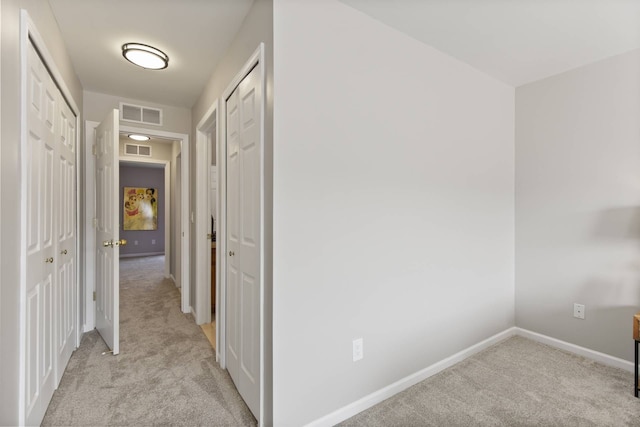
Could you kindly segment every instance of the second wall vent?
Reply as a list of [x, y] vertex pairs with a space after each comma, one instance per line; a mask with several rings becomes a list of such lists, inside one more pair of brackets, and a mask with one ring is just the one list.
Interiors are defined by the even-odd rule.
[[120, 102], [120, 120], [132, 122], [162, 126], [163, 118], [162, 109], [142, 106]]
[[125, 143], [125, 154], [129, 156], [136, 156], [151, 157], [151, 146], [135, 144]]

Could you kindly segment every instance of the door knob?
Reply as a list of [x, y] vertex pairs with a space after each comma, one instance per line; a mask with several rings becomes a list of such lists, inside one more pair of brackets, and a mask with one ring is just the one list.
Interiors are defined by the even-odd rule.
[[114, 243], [113, 240], [109, 240], [111, 241], [103, 241], [103, 246], [106, 247], [113, 247]]
[[115, 241], [114, 244], [116, 246], [123, 246], [127, 245], [127, 240], [125, 239], [120, 239], [122, 240]]
[[45, 261], [47, 263], [53, 263], [54, 259], [53, 257], [48, 257], [50, 258], [46, 258]]
[[229, 251], [229, 256], [233, 256], [236, 254], [232, 251]]
[[68, 253], [66, 249], [62, 251], [61, 252], [62, 255], [66, 255]]

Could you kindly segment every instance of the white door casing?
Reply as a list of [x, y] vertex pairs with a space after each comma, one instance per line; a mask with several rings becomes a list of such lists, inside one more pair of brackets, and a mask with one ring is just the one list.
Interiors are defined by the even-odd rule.
[[226, 101], [226, 151], [227, 197], [226, 268], [226, 360], [227, 368], [240, 394], [256, 417], [260, 419], [261, 373], [262, 274], [261, 269], [262, 231], [261, 227], [262, 191], [262, 83], [261, 68], [256, 66], [244, 78]]
[[211, 153], [211, 141], [216, 139], [218, 102], [216, 101], [197, 126], [196, 151], [196, 179], [195, 183], [197, 196], [195, 200], [196, 218], [196, 245], [195, 270], [196, 274], [195, 317], [197, 325], [211, 322], [211, 279], [211, 240], [210, 236], [211, 230], [211, 222], [209, 192]]
[[96, 317], [96, 328], [115, 356], [119, 353], [119, 216], [118, 192], [119, 176], [118, 148], [119, 134], [119, 118], [118, 110], [113, 109], [96, 129], [96, 224]]

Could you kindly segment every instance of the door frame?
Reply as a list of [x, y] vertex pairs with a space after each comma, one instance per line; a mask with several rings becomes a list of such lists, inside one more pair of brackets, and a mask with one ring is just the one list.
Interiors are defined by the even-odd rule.
[[[266, 322], [265, 297], [265, 194], [265, 138], [266, 84], [265, 47], [262, 41], [257, 48], [234, 77], [224, 91], [220, 100], [220, 120], [218, 125], [219, 133], [222, 137], [219, 141], [217, 153], [218, 174], [219, 180], [218, 202], [220, 216], [218, 229], [221, 235], [217, 240], [217, 245], [221, 243], [219, 254], [226, 255], [227, 225], [227, 169], [226, 102], [241, 82], [254, 68], [258, 67], [260, 74], [262, 97], [259, 109], [259, 125], [261, 129], [259, 142], [260, 168], [259, 174], [260, 180], [260, 204], [259, 208], [260, 238], [260, 299], [259, 303], [260, 311], [259, 323], [260, 337], [259, 350], [260, 378], [260, 398], [258, 422], [260, 426], [264, 425], [265, 419], [265, 399], [267, 391], [265, 377], [265, 326]], [[218, 345], [221, 350], [220, 365], [226, 369], [226, 316], [227, 256], [220, 256], [220, 267], [221, 290], [219, 302], [220, 314], [216, 323], [216, 333], [218, 338]]]
[[[66, 83], [46, 45], [45, 40], [39, 32], [26, 9], [20, 9], [20, 170], [20, 194], [26, 194], [27, 188], [26, 152], [28, 143], [27, 132], [27, 62], [29, 43], [33, 44], [54, 81], [75, 116], [76, 138], [76, 195], [75, 200], [77, 220], [75, 226], [77, 259], [80, 258], [81, 250], [80, 202], [81, 192], [79, 188], [81, 181], [81, 130], [80, 111]], [[26, 404], [25, 400], [26, 382], [26, 365], [25, 360], [26, 346], [26, 258], [24, 254], [27, 244], [27, 231], [26, 220], [24, 216], [20, 222], [20, 291], [19, 344], [20, 361], [19, 370], [19, 409], [19, 424], [23, 425], [26, 421]], [[77, 261], [75, 271], [76, 282], [75, 286], [77, 299], [74, 303], [76, 311], [75, 322], [76, 333], [74, 346], [78, 348], [82, 334], [81, 324], [80, 262]], [[26, 197], [21, 197], [20, 210], [24, 213], [27, 207]]]
[[[95, 144], [95, 129], [100, 123], [86, 120], [85, 125], [85, 171], [85, 188], [84, 199], [85, 213], [84, 217], [85, 237], [85, 274], [84, 278], [85, 288], [85, 314], [84, 333], [95, 329], [95, 301], [93, 301], [93, 291], [95, 291], [95, 250], [92, 249], [95, 244], [95, 231], [92, 220], [95, 216], [95, 156], [93, 156], [91, 147]], [[154, 137], [174, 140], [181, 143], [181, 201], [181, 222], [180, 227], [182, 231], [181, 256], [181, 312], [186, 313], [191, 313], [189, 290], [190, 292], [189, 275], [189, 244], [190, 239], [189, 216], [189, 135], [180, 133], [126, 126], [120, 126], [120, 132], [141, 133]]]
[[[211, 156], [210, 137], [215, 131], [216, 145], [219, 140], [219, 113], [218, 102], [216, 98], [196, 127], [196, 147], [195, 158], [196, 176], [195, 189], [196, 193], [195, 208], [196, 213], [195, 236], [195, 272], [196, 276], [195, 295], [195, 318], [197, 324], [211, 323], [211, 300], [210, 289], [211, 276], [210, 258], [211, 254], [210, 241], [204, 239], [210, 227], [210, 176]], [[216, 257], [216, 313], [220, 313], [220, 290], [219, 257]], [[220, 360], [219, 342], [216, 343], [216, 360]], [[216, 218], [220, 218], [219, 204], [216, 204]], [[216, 341], [219, 341], [220, 334], [216, 330]], [[216, 248], [220, 240], [216, 239]]]

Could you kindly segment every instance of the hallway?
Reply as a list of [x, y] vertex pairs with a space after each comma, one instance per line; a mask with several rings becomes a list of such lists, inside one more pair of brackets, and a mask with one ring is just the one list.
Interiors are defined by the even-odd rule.
[[215, 361], [215, 355], [201, 328], [194, 323], [193, 319], [180, 311], [180, 292], [171, 281], [163, 277], [164, 256], [121, 259], [120, 267], [120, 352], [119, 356], [101, 355], [108, 349], [96, 331], [84, 334], [81, 344], [73, 355], [49, 406], [42, 424], [48, 426], [73, 425], [226, 425], [256, 425], [255, 420], [235, 389], [227, 372], [221, 369]]

